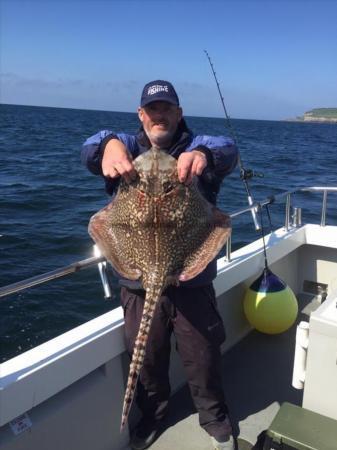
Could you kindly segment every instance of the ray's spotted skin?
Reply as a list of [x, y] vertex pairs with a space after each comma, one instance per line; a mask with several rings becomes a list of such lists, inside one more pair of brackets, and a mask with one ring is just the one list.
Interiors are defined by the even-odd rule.
[[179, 182], [176, 168], [177, 160], [160, 149], [152, 148], [134, 160], [134, 165], [138, 175], [136, 179], [128, 184], [122, 179], [117, 194], [110, 204], [92, 217], [89, 224], [89, 232], [103, 254], [120, 275], [131, 280], [140, 279], [146, 295], [142, 317], [132, 356], [123, 407], [121, 429], [125, 426], [135, 392], [138, 378], [144, 360], [147, 342], [152, 321], [158, 301], [164, 289], [169, 285], [192, 279], [204, 270], [210, 261], [214, 259], [225, 243], [231, 232], [229, 217], [204, 199], [193, 182], [189, 187]]

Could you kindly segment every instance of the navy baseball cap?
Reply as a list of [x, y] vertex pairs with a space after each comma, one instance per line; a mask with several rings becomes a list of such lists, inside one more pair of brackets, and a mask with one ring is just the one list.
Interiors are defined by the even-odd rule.
[[165, 101], [174, 105], [179, 106], [179, 99], [175, 90], [173, 86], [170, 82], [162, 80], [156, 80], [146, 84], [142, 92], [141, 101], [140, 106], [143, 107], [154, 101]]

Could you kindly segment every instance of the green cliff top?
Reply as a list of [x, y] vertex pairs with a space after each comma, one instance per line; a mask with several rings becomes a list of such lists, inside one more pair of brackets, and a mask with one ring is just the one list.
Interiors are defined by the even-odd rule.
[[306, 112], [305, 115], [309, 115], [312, 117], [320, 117], [333, 118], [337, 119], [337, 108], [315, 108], [311, 110]]

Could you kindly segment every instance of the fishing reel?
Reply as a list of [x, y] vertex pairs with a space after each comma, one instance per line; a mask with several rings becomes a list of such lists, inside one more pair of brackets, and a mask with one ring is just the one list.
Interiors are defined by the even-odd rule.
[[248, 180], [254, 178], [252, 177], [263, 178], [264, 176], [264, 174], [260, 172], [257, 172], [251, 169], [240, 168], [240, 178], [243, 180]]

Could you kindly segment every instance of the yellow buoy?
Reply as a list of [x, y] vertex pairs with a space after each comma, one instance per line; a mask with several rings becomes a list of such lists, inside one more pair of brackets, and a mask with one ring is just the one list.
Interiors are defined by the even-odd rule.
[[244, 298], [244, 311], [247, 318], [251, 325], [259, 331], [269, 334], [276, 334], [284, 332], [292, 326], [296, 319], [298, 312], [298, 307], [297, 300], [292, 290], [279, 278], [266, 267], [261, 275], [248, 289]]

